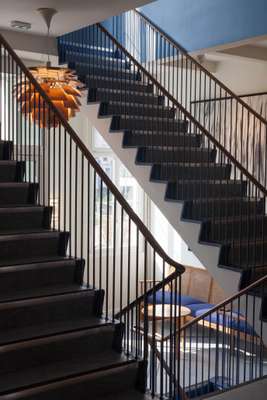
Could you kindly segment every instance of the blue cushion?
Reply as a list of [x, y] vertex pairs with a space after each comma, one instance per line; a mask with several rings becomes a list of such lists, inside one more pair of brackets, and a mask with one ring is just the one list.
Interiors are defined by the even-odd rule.
[[[238, 317], [238, 313], [234, 312], [233, 311], [231, 316], [230, 312], [225, 314], [224, 314], [221, 312], [215, 312], [207, 316], [203, 319], [212, 323], [227, 327], [228, 327], [234, 330], [238, 330], [239, 332], [246, 333], [252, 335], [254, 334], [254, 331], [252, 327], [244, 320], [241, 314], [239, 314], [239, 320]], [[196, 317], [204, 313], [209, 311], [209, 308], [205, 309], [204, 309], [196, 311], [195, 314]]]
[[[205, 304], [204, 302], [198, 299], [191, 297], [192, 296], [181, 295], [181, 304], [182, 306], [186, 306], [190, 304]], [[164, 294], [164, 304], [174, 304], [175, 302], [175, 294], [177, 299], [177, 305], [179, 302], [179, 294], [176, 294], [169, 291], [165, 291]], [[163, 291], [157, 291], [155, 294], [155, 303], [158, 304], [162, 304], [163, 302]], [[148, 303], [151, 304], [153, 303], [153, 294], [148, 297]]]
[[[188, 304], [187, 306], [191, 311], [191, 315], [195, 317], [196, 317], [196, 312], [200, 311], [198, 315], [201, 315], [201, 310], [208, 311], [206, 310], [211, 309], [215, 306], [214, 304], [204, 303], [199, 303], [195, 304]], [[203, 311], [202, 312], [203, 314]]]

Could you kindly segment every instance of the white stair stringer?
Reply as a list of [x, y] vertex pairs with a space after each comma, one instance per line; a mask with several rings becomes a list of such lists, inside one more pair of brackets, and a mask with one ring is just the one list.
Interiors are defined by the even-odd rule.
[[[86, 116], [108, 144], [120, 160], [131, 173], [145, 192], [161, 211], [168, 221], [178, 233], [186, 243], [192, 252], [211, 274], [225, 292], [227, 296], [231, 296], [237, 293], [240, 276], [240, 272], [218, 267], [220, 249], [220, 245], [204, 243], [199, 242], [201, 222], [186, 221], [182, 220], [183, 202], [176, 202], [166, 201], [165, 198], [167, 183], [163, 182], [150, 182], [151, 166], [141, 165], [135, 164], [137, 148], [125, 148], [122, 146], [123, 140], [123, 131], [110, 131], [111, 121], [110, 117], [99, 116], [99, 102], [87, 104], [83, 98], [83, 105], [81, 111]], [[260, 326], [259, 314], [261, 302], [257, 300], [256, 305], [255, 314], [258, 321], [255, 325]], [[266, 338], [265, 343], [267, 343], [267, 324], [263, 324], [265, 328], [264, 331]]]

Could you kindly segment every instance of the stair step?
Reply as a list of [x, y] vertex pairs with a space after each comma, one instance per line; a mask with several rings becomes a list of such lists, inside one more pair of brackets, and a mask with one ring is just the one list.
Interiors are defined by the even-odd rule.
[[126, 357], [120, 354], [117, 349], [114, 349], [114, 344], [118, 341], [117, 337], [121, 337], [121, 329], [118, 329], [114, 326], [108, 324], [102, 326], [76, 332], [65, 334], [9, 345], [1, 346], [1, 362], [0, 371], [1, 375], [0, 392], [2, 394], [29, 387], [35, 385], [46, 384], [56, 380], [74, 377], [80, 374], [95, 372], [104, 368], [109, 368], [122, 365], [127, 361]]
[[227, 266], [239, 269], [247, 269], [256, 267], [265, 266], [267, 261], [267, 240], [259, 240], [251, 241], [246, 240], [238, 242], [233, 242], [230, 244], [223, 244], [221, 250], [219, 264], [222, 266]]
[[0, 208], [0, 234], [5, 233], [11, 232], [15, 232], [31, 230], [49, 229], [50, 227], [52, 212], [52, 207], [30, 206], [26, 207], [14, 207], [6, 208], [4, 207]]
[[201, 236], [201, 240], [207, 240], [221, 242], [229, 242], [229, 240], [238, 240], [248, 238], [252, 240], [256, 239], [260, 239], [267, 238], [267, 216], [246, 215], [242, 217], [236, 217], [206, 221], [202, 225]]
[[4, 267], [0, 267], [0, 302], [30, 298], [45, 296], [58, 293], [66, 293], [76, 291], [83, 284], [84, 264], [83, 260], [65, 258], [61, 257], [54, 261], [20, 265], [16, 265]]
[[199, 147], [202, 139], [201, 135], [190, 134], [180, 133], [170, 134], [166, 132], [162, 133], [150, 131], [139, 131], [135, 130], [133, 131], [125, 131], [123, 139], [123, 147], [139, 147], [154, 146], [159, 147], [163, 146], [164, 147], [171, 146], [177, 147], [181, 146], [192, 147]]
[[[242, 273], [240, 279], [239, 286], [239, 290], [245, 289], [246, 287], [267, 275], [267, 266], [262, 266], [264, 267], [260, 267], [251, 269], [245, 269]], [[257, 295], [258, 294], [261, 298], [264, 293], [267, 295], [267, 289], [266, 284], [264, 288], [263, 289], [263, 285], [259, 285], [261, 286], [255, 287], [252, 291], [252, 293]], [[266, 309], [266, 315], [267, 313], [267, 307]]]
[[117, 79], [121, 79], [127, 81], [141, 81], [141, 75], [138, 71], [133, 71], [124, 68], [125, 64], [120, 65], [120, 61], [118, 61], [116, 65], [109, 65], [101, 60], [99, 60], [98, 65], [84, 63], [74, 62], [69, 62], [69, 68], [74, 69], [78, 75], [87, 76], [93, 75], [94, 76], [101, 76], [106, 77], [110, 79], [116, 78]]
[[94, 88], [99, 88], [114, 89], [124, 91], [133, 91], [138, 92], [153, 93], [153, 85], [148, 84], [135, 80], [128, 81], [120, 79], [114, 78], [112, 79], [101, 76], [94, 76], [90, 75], [85, 78], [81, 77], [79, 78], [86, 83], [89, 89]]
[[125, 116], [125, 115], [145, 116], [159, 118], [174, 118], [175, 114], [175, 109], [171, 108], [163, 107], [165, 106], [156, 105], [134, 104], [130, 101], [126, 102], [119, 102], [112, 101], [108, 102], [101, 102], [99, 110], [99, 116], [105, 116], [120, 115]]
[[80, 47], [80, 43], [74, 44], [76, 43], [69, 44], [68, 42], [67, 47], [61, 48], [60, 61], [60, 63], [66, 62], [66, 58], [64, 57], [71, 56], [70, 60], [72, 60], [78, 55], [80, 55], [84, 57], [91, 57], [95, 56], [98, 60], [107, 59], [113, 59], [117, 62], [121, 60], [125, 60], [124, 54], [118, 50], [114, 51], [114, 49], [108, 48], [110, 47], [105, 48], [97, 46], [97, 42], [95, 47], [93, 43], [92, 43], [90, 48]]
[[243, 215], [245, 216], [250, 214], [255, 215], [265, 215], [265, 203], [264, 199], [249, 198], [239, 197], [232, 198], [227, 198], [200, 199], [190, 200], [185, 202], [183, 212], [183, 218], [193, 220], [202, 220], [208, 218], [217, 218], [239, 216]]
[[1, 396], [1, 400], [72, 400], [75, 398], [81, 400], [88, 400], [88, 393], [90, 393], [90, 398], [93, 399], [122, 399], [129, 400], [127, 399], [145, 400], [147, 399], [146, 395], [134, 389], [136, 385], [136, 377], [138, 373], [138, 362], [131, 360], [127, 360], [120, 366], [113, 366], [112, 368], [93, 373], [85, 374], [69, 379], [64, 379], [53, 383], [19, 391], [8, 395]]
[[136, 163], [148, 164], [161, 163], [161, 162], [166, 163], [167, 161], [181, 163], [181, 162], [188, 163], [197, 163], [211, 161], [209, 162], [214, 162], [216, 155], [215, 150], [210, 150], [206, 149], [196, 148], [193, 151], [190, 147], [188, 148], [178, 147], [174, 149], [163, 148], [155, 146], [153, 148], [149, 147], [140, 147], [137, 152], [136, 159]]
[[0, 160], [11, 160], [13, 152], [13, 143], [10, 141], [0, 141]]
[[24, 264], [28, 262], [35, 262], [47, 260], [48, 261], [59, 256], [65, 256], [69, 234], [66, 232], [51, 232], [47, 232], [23, 234], [5, 235], [0, 236], [0, 255], [1, 253], [0, 265], [5, 265], [5, 266], [17, 264]]
[[229, 164], [222, 165], [213, 163], [191, 163], [187, 165], [180, 163], [164, 163], [160, 164], [153, 164], [151, 172], [151, 180], [158, 181], [156, 180], [166, 181], [170, 180], [191, 179], [195, 180], [199, 179], [222, 180], [230, 179], [231, 165]]
[[183, 180], [185, 181], [170, 182], [168, 183], [166, 193], [166, 200], [187, 200], [199, 198], [203, 198], [204, 200], [211, 197], [213, 198], [228, 197], [239, 197], [245, 195], [246, 189], [246, 182], [242, 181], [205, 181]]
[[119, 63], [120, 68], [130, 69], [131, 65], [131, 64], [124, 59], [122, 58], [115, 57], [114, 54], [112, 57], [110, 54], [106, 54], [103, 56], [99, 54], [85, 53], [81, 53], [70, 50], [65, 50], [65, 54], [64, 55], [65, 59], [69, 64], [70, 69], [71, 67], [74, 59], [76, 64], [76, 62], [82, 64], [88, 65], [86, 64], [96, 65], [100, 63], [102, 64], [100, 65], [106, 65], [107, 67], [111, 67], [116, 68]]
[[0, 206], [16, 205], [18, 204], [22, 205], [31, 204], [35, 204], [36, 202], [39, 185], [36, 183], [0, 183]]
[[89, 88], [88, 93], [88, 103], [105, 101], [107, 102], [112, 101], [125, 103], [123, 102], [132, 102], [132, 104], [139, 104], [143, 105], [147, 104], [152, 105], [164, 105], [164, 100], [163, 96], [157, 96], [152, 93], [133, 91], [128, 91], [104, 88]]
[[0, 345], [8, 343], [17, 342], [50, 335], [86, 328], [90, 326], [95, 326], [95, 322], [100, 323], [101, 310], [99, 310], [99, 304], [102, 304], [103, 294], [101, 291], [94, 291], [79, 287], [77, 292], [62, 294], [56, 294], [38, 298], [7, 302], [0, 304]]
[[21, 162], [9, 160], [1, 160], [0, 163], [0, 182], [21, 182], [23, 179], [25, 172], [25, 162]]
[[130, 130], [151, 130], [155, 132], [161, 132], [169, 131], [171, 136], [172, 132], [179, 133], [187, 131], [188, 123], [182, 120], [164, 118], [154, 117], [147, 118], [149, 117], [136, 116], [124, 115], [122, 116], [113, 116], [110, 129], [111, 131]]

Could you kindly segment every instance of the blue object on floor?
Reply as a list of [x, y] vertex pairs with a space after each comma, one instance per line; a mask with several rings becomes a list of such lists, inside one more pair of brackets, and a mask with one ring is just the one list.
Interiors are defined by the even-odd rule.
[[[179, 304], [180, 297], [179, 294], [168, 291], [162, 292], [164, 291], [157, 291], [155, 294], [155, 303], [158, 304], [162, 304], [163, 302], [163, 296], [164, 298], [164, 304], [174, 304], [175, 302], [175, 295], [177, 299], [177, 304]], [[187, 295], [181, 295], [181, 305], [183, 306], [187, 306], [190, 304], [206, 304], [205, 302]], [[148, 303], [151, 304], [153, 303], [153, 294], [148, 297]], [[164, 292], [164, 297], [163, 295]]]
[[187, 306], [191, 311], [191, 316], [196, 317], [196, 312], [199, 312], [198, 316], [199, 315], [202, 313], [206, 312], [207, 310], [211, 309], [215, 306], [214, 304], [204, 303], [199, 303], [195, 304], [188, 304]]
[[[216, 324], [244, 333], [251, 335], [255, 334], [255, 333], [252, 327], [247, 323], [246, 322], [242, 315], [235, 312], [229, 313], [231, 312], [225, 313], [225, 314], [219, 311], [220, 312], [215, 312], [203, 318], [203, 319], [212, 323]], [[210, 310], [208, 309], [204, 309], [196, 311], [195, 314], [196, 317]]]

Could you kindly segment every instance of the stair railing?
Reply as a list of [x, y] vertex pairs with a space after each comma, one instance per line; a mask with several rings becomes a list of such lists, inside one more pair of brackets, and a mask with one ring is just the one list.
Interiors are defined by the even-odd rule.
[[[51, 229], [66, 232], [66, 241], [58, 250], [60, 256], [71, 258], [84, 259], [85, 267], [83, 280], [79, 283], [99, 291], [101, 301], [96, 305], [95, 314], [114, 321], [116, 316], [124, 308], [141, 296], [139, 280], [161, 278], [163, 290], [167, 283], [180, 287], [184, 267], [170, 258], [164, 251], [144, 224], [127, 202], [119, 190], [103, 170], [78, 135], [50, 99], [1, 34], [0, 36], [0, 98], [1, 141], [5, 142], [8, 155], [25, 165], [24, 181], [31, 183], [32, 191], [28, 200], [29, 204], [38, 204], [44, 206], [53, 207]], [[142, 337], [138, 336], [130, 342], [136, 324], [141, 316], [136, 313], [134, 317], [131, 309], [126, 315], [128, 322], [124, 330], [124, 350], [130, 357], [134, 356], [146, 362], [148, 357], [147, 330]], [[148, 317], [148, 305], [145, 300], [142, 309], [142, 319], [146, 321]], [[29, 92], [27, 96], [21, 87], [28, 84]], [[175, 272], [168, 278], [169, 268]], [[163, 327], [170, 333], [170, 324]], [[129, 346], [137, 349], [130, 352]], [[177, 306], [175, 314], [180, 312]], [[146, 388], [146, 378], [143, 384]]]
[[[132, 50], [124, 47], [131, 32], [141, 49], [154, 49], [148, 31], [154, 32], [151, 26], [142, 29], [141, 17], [134, 13], [134, 18], [126, 18], [125, 15], [113, 19], [113, 35], [101, 24], [96, 24], [62, 36], [58, 39], [60, 63], [67, 63], [77, 71], [80, 78], [88, 85], [88, 102], [100, 102], [99, 117], [111, 118], [110, 131], [124, 131], [123, 146], [138, 147], [136, 162], [142, 165], [152, 165], [151, 179], [160, 182], [167, 182], [165, 200], [184, 202], [183, 219], [205, 221], [202, 225], [200, 236], [202, 242], [211, 242], [220, 247], [219, 264], [241, 271], [248, 270], [253, 271], [265, 265], [266, 252], [265, 223], [265, 207], [267, 190], [264, 181], [254, 174], [241, 159], [226, 146], [227, 133], [222, 124], [221, 128], [226, 141], [221, 141], [197, 116], [174, 92], [178, 79], [174, 86], [175, 68], [162, 63], [162, 57], [166, 58], [166, 50], [162, 53], [164, 46], [153, 52], [158, 55], [155, 62], [135, 59], [136, 47]], [[266, 122], [244, 103], [244, 110], [255, 119], [259, 118], [262, 125]], [[261, 164], [262, 156], [261, 147], [257, 145], [258, 157], [252, 154], [253, 164]], [[248, 143], [240, 137], [236, 147], [245, 148], [248, 155]], [[152, 105], [143, 105], [149, 96], [154, 96]], [[187, 86], [181, 92], [191, 93]], [[143, 35], [145, 39], [146, 46], [142, 45]], [[247, 285], [254, 279], [252, 274]], [[158, 71], [160, 75], [166, 78], [158, 79]], [[159, 37], [165, 42], [165, 35]], [[177, 60], [172, 56], [173, 64]], [[178, 86], [181, 90], [180, 78]], [[188, 80], [188, 72], [186, 68], [186, 75]], [[155, 71], [151, 70], [153, 64]], [[123, 29], [127, 30], [126, 36]]]
[[[211, 73], [195, 58], [189, 55], [185, 49], [158, 26], [138, 10], [131, 10], [123, 15], [124, 28], [128, 35], [136, 37], [136, 27], [140, 28], [140, 48], [143, 50], [138, 60], [155, 79], [209, 132], [254, 178], [266, 188], [267, 184], [267, 163], [266, 159], [267, 149], [267, 122], [264, 118]], [[114, 17], [112, 22], [113, 32], [117, 33], [116, 28], [121, 17]], [[124, 46], [131, 54], [132, 48], [131, 41], [127, 41]], [[215, 97], [217, 101], [208, 102]]]
[[[266, 363], [267, 359], [266, 345], [267, 341], [267, 313], [266, 309], [267, 289], [267, 277], [266, 275], [244, 289], [213, 307], [209, 307], [198, 312], [195, 318], [183, 325], [179, 332], [180, 350], [174, 352], [177, 364], [177, 372], [175, 378], [165, 361], [167, 354], [162, 355], [158, 347], [154, 350], [158, 360], [158, 363], [162, 363], [169, 380], [174, 379], [181, 392], [189, 398], [198, 398], [205, 395], [214, 394], [263, 378], [267, 375]], [[173, 337], [164, 336], [164, 345], [171, 353]], [[150, 342], [152, 349], [154, 345]]]

